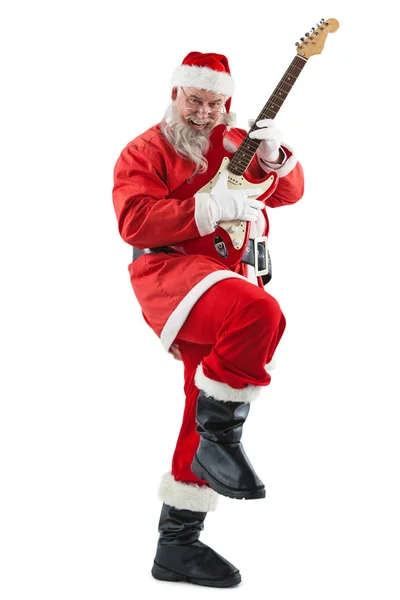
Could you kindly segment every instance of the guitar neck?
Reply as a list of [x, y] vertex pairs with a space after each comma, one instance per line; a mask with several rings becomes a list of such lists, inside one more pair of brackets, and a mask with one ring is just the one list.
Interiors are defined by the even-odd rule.
[[[255, 121], [253, 126], [248, 133], [256, 129], [257, 129], [256, 122], [265, 118], [273, 119], [279, 111], [289, 93], [307, 61], [307, 59], [297, 55], [293, 60], [272, 94]], [[242, 142], [229, 164], [229, 172], [239, 176], [243, 175], [262, 141], [249, 138], [248, 134]]]

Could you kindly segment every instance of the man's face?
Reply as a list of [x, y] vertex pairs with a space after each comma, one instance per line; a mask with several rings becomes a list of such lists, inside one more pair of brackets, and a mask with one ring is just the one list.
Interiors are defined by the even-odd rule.
[[219, 121], [224, 104], [225, 98], [223, 95], [210, 92], [196, 88], [184, 87], [186, 88], [179, 88], [176, 100], [176, 106], [180, 117], [194, 130], [201, 131], [207, 128], [212, 129]]

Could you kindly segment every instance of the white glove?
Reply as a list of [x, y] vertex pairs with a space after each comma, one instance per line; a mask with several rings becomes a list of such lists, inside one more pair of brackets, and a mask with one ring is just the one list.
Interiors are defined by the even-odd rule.
[[212, 220], [215, 224], [221, 221], [242, 220], [253, 222], [257, 220], [260, 209], [264, 208], [264, 202], [249, 198], [249, 196], [260, 196], [263, 192], [263, 188], [239, 189], [236, 190], [228, 188], [228, 172], [224, 171], [220, 176], [216, 184], [209, 195], [209, 204]]
[[[250, 133], [249, 136], [252, 139], [262, 140], [257, 151], [258, 156], [265, 162], [273, 162], [277, 160], [279, 156], [279, 151], [281, 144], [282, 138], [280, 130], [276, 127], [273, 119], [263, 119], [256, 122], [258, 129]], [[250, 126], [253, 126], [254, 120], [249, 122]]]

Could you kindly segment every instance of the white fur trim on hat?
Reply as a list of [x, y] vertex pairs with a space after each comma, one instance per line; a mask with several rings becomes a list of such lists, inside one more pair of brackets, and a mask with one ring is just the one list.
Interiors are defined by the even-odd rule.
[[166, 473], [162, 478], [159, 490], [159, 497], [163, 502], [180, 510], [189, 510], [197, 512], [208, 512], [216, 509], [218, 494], [206, 485], [199, 485], [192, 483], [186, 483], [175, 480], [171, 473]]
[[246, 388], [240, 389], [235, 389], [224, 383], [215, 381], [205, 376], [202, 367], [201, 363], [197, 368], [195, 375], [195, 384], [198, 389], [206, 393], [206, 395], [211, 396], [216, 400], [221, 401], [244, 402], [248, 403], [256, 399], [259, 395], [261, 390], [261, 386], [248, 385]]
[[207, 67], [202, 67], [187, 65], [180, 65], [174, 72], [171, 81], [172, 87], [191, 87], [208, 90], [217, 94], [222, 94], [228, 98], [232, 96], [234, 91], [234, 83], [232, 78], [228, 73], [215, 71]]
[[224, 113], [223, 116], [223, 122], [228, 126], [226, 127], [231, 128], [235, 126], [236, 124], [236, 113], [234, 113], [231, 111], [228, 112], [230, 113]]

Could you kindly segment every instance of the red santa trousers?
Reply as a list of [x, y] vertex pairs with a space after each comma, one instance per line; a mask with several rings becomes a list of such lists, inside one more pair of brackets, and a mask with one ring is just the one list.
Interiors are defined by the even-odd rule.
[[270, 362], [283, 333], [286, 323], [278, 302], [262, 288], [243, 280], [232, 278], [217, 282], [199, 299], [189, 314], [174, 343], [179, 346], [184, 366], [184, 388], [186, 399], [183, 420], [172, 462], [172, 475], [176, 482], [205, 484], [191, 472], [191, 464], [200, 440], [196, 430], [196, 403], [200, 389], [220, 400], [247, 401], [252, 400], [259, 392], [262, 386], [268, 385], [271, 379], [265, 368], [266, 364]]

